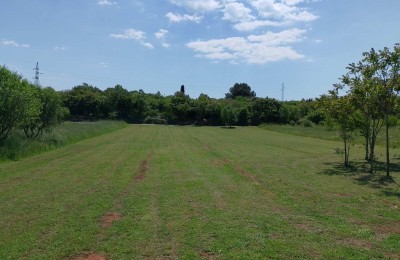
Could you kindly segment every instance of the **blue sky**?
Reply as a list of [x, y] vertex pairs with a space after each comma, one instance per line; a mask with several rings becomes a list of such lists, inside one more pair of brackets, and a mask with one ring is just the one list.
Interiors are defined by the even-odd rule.
[[184, 83], [186, 92], [194, 99], [202, 92], [212, 97], [221, 98], [236, 81], [248, 83], [259, 97], [281, 98], [281, 86], [285, 81], [285, 100], [295, 100], [303, 98], [314, 98], [327, 92], [345, 71], [348, 63], [360, 61], [363, 52], [373, 48], [393, 47], [396, 42], [400, 42], [400, 0], [149, 0], [1, 0], [0, 11], [0, 63], [32, 80], [37, 61], [40, 67], [40, 81], [43, 86], [50, 86], [58, 90], [69, 89], [84, 82], [103, 89], [120, 84], [128, 90], [142, 89], [146, 92], [154, 93], [158, 91], [165, 95], [173, 94]]

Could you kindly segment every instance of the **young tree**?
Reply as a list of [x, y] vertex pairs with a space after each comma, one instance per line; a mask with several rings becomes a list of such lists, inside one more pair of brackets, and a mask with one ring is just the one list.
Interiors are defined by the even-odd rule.
[[356, 65], [352, 64], [348, 65], [349, 73], [342, 77], [342, 82], [349, 87], [348, 93], [352, 95], [352, 101], [354, 106], [358, 108], [360, 115], [357, 119], [358, 127], [365, 139], [365, 146], [366, 154], [365, 158], [370, 162], [370, 172], [374, 173], [375, 153], [375, 146], [378, 135], [384, 124], [384, 116], [381, 99], [382, 99], [382, 92], [372, 75], [369, 69], [365, 67], [361, 69], [361, 64]]
[[[394, 110], [395, 102], [400, 86], [400, 80], [399, 76], [400, 70], [400, 44], [395, 44], [393, 51], [387, 48], [376, 52], [373, 48], [368, 52], [363, 53], [363, 59], [359, 62], [350, 64], [348, 68], [349, 71], [347, 75], [343, 77], [343, 83], [350, 85], [350, 92], [356, 96], [355, 101], [360, 108], [364, 116], [363, 128], [362, 132], [368, 140], [370, 145], [370, 155], [369, 159], [373, 162], [374, 148], [376, 137], [383, 124], [385, 125], [386, 143], [386, 173], [389, 178], [390, 174], [389, 133], [390, 122], [389, 119]], [[371, 172], [373, 170], [372, 163], [371, 164]]]
[[341, 138], [343, 142], [343, 149], [342, 149], [344, 156], [344, 166], [347, 167], [349, 166], [349, 158], [351, 143], [353, 139], [353, 132], [356, 127], [356, 119], [355, 108], [352, 103], [350, 95], [344, 96], [339, 96], [339, 92], [340, 86], [335, 84], [335, 89], [329, 92], [329, 96], [322, 96], [320, 100], [323, 110], [329, 123], [338, 128], [338, 134]]

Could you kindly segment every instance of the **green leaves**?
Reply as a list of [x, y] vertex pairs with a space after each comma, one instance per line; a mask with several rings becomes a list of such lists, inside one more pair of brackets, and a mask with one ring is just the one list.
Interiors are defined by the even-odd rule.
[[5, 140], [11, 133], [15, 129], [19, 128], [23, 129], [27, 137], [36, 137], [44, 131], [49, 131], [51, 127], [60, 122], [62, 111], [61, 100], [57, 93], [53, 89], [49, 88], [41, 89], [32, 85], [26, 80], [16, 73], [9, 70], [3, 66], [0, 69], [0, 141]]

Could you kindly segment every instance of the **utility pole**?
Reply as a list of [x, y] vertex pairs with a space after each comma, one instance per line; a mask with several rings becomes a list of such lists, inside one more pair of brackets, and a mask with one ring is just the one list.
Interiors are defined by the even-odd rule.
[[281, 91], [281, 100], [283, 103], [284, 100], [284, 96], [285, 86], [283, 81]]
[[40, 84], [39, 75], [44, 73], [40, 73], [39, 68], [38, 62], [37, 61], [36, 68], [32, 69], [35, 70], [34, 84], [38, 87], [40, 87]]

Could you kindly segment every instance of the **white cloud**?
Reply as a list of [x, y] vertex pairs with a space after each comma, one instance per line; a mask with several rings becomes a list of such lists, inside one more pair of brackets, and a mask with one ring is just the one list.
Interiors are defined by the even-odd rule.
[[158, 39], [165, 39], [166, 35], [168, 34], [168, 30], [163, 29], [159, 29], [159, 31], [155, 33], [155, 37]]
[[65, 47], [61, 46], [55, 46], [53, 49], [53, 50], [58, 51], [64, 51], [67, 49]]
[[146, 42], [146, 33], [142, 31], [136, 30], [131, 28], [129, 29], [124, 30], [124, 33], [120, 34], [111, 34], [110, 37], [117, 39], [135, 40], [136, 41], [140, 43], [147, 48], [152, 49], [155, 47], [151, 44], [152, 43]]
[[13, 40], [1, 40], [0, 43], [0, 45], [7, 46], [19, 47], [24, 48], [28, 48], [31, 46], [28, 44], [20, 44]]
[[230, 3], [227, 3], [224, 8], [223, 11], [224, 15], [222, 19], [227, 20], [233, 22], [246, 22], [255, 19], [255, 17], [251, 15], [251, 9], [250, 9], [243, 5], [245, 4], [234, 2]]
[[277, 26], [281, 26], [284, 24], [281, 22], [279, 22], [267, 20], [255, 20], [253, 21], [243, 22], [235, 24], [233, 27], [235, 29], [241, 31], [251, 31], [256, 29], [260, 27], [268, 26], [272, 26], [277, 27]]
[[160, 41], [161, 41], [161, 45], [165, 48], [167, 48], [171, 45], [170, 44], [166, 42], [166, 37], [169, 32], [168, 30], [162, 29], [158, 29], [160, 30], [155, 33], [154, 32], [155, 37]]
[[216, 39], [205, 41], [200, 41], [200, 40], [187, 43], [186, 46], [192, 49], [197, 53], [196, 57], [201, 57], [213, 60], [228, 60], [232, 63], [243, 62], [253, 64], [263, 64], [288, 59], [292, 60], [305, 58], [304, 56], [296, 51], [287, 44], [301, 41], [306, 31], [295, 28], [276, 33], [270, 32], [260, 35], [251, 35], [247, 37], [232, 37], [224, 39]]
[[100, 68], [107, 69], [109, 68], [109, 64], [105, 62], [100, 62], [99, 65]]
[[99, 5], [104, 6], [109, 6], [116, 5], [117, 3], [117, 2], [106, 0], [100, 0], [96, 3]]
[[169, 2], [175, 5], [187, 9], [185, 10], [193, 11], [198, 13], [215, 11], [221, 7], [221, 3], [217, 0], [169, 0]]
[[276, 19], [284, 21], [307, 22], [313, 21], [319, 17], [309, 12], [306, 8], [297, 6], [299, 4], [305, 2], [310, 2], [303, 0], [285, 0], [281, 1], [275, 0], [248, 0], [251, 4], [258, 12], [260, 16], [269, 19]]
[[202, 19], [202, 16], [195, 15], [191, 15], [185, 14], [186, 15], [175, 14], [170, 12], [166, 14], [166, 16], [169, 20], [170, 22], [177, 23], [187, 21], [191, 22], [200, 23]]

